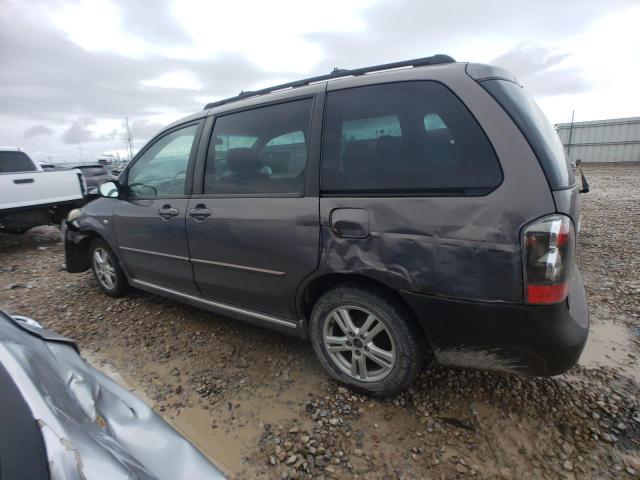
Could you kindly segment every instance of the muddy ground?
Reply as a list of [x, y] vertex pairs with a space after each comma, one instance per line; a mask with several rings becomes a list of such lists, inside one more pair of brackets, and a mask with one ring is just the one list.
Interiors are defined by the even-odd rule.
[[592, 325], [590, 339], [579, 365], [566, 374], [555, 378], [530, 378], [429, 365], [411, 388], [396, 398], [374, 400], [348, 392], [326, 377], [307, 343], [137, 291], [117, 301], [98, 292], [90, 274], [69, 274], [63, 271], [63, 249], [55, 227], [38, 228], [21, 237], [0, 236], [0, 307], [12, 313], [27, 315], [78, 341], [84, 356], [141, 396], [233, 478], [439, 478], [640, 478], [640, 166], [585, 166], [592, 192], [582, 196], [584, 204], [579, 260], [588, 291]]

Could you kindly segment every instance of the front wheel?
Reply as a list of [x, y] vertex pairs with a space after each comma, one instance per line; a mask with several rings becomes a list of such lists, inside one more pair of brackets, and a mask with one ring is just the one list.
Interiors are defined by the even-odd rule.
[[313, 347], [322, 364], [332, 377], [357, 391], [378, 396], [393, 395], [408, 386], [419, 372], [425, 359], [425, 338], [412, 316], [398, 300], [382, 291], [360, 286], [344, 285], [328, 291], [319, 299], [314, 307], [310, 323], [310, 336]]
[[113, 252], [103, 240], [99, 239], [92, 240], [89, 251], [91, 267], [98, 286], [102, 291], [108, 295], [115, 297], [122, 296], [129, 288], [126, 278]]

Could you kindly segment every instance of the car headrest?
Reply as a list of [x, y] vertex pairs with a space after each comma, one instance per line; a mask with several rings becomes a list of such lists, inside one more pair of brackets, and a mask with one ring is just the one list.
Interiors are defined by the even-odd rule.
[[353, 143], [346, 147], [342, 156], [341, 169], [344, 173], [353, 174], [362, 174], [370, 171], [373, 161], [375, 161], [375, 156], [367, 145], [359, 143]]
[[377, 139], [375, 147], [378, 159], [384, 163], [387, 163], [399, 160], [398, 158], [402, 152], [402, 143], [398, 138], [387, 135], [383, 135]]
[[261, 163], [257, 153], [250, 148], [233, 148], [228, 151], [227, 156], [227, 166], [232, 171], [240, 173], [251, 173], [259, 171], [261, 167]]

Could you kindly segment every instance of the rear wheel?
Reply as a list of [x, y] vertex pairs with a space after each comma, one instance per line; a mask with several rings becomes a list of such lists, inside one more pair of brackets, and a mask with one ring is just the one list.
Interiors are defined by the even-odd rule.
[[113, 252], [103, 240], [99, 239], [92, 240], [89, 251], [91, 267], [98, 286], [103, 292], [111, 296], [116, 297], [121, 296], [128, 291], [129, 287], [125, 276]]
[[314, 307], [310, 323], [311, 342], [322, 364], [332, 377], [357, 391], [379, 396], [395, 394], [411, 383], [422, 367], [425, 357], [425, 339], [413, 318], [403, 305], [392, 296], [372, 288], [353, 285], [345, 285], [328, 291], [319, 299]]

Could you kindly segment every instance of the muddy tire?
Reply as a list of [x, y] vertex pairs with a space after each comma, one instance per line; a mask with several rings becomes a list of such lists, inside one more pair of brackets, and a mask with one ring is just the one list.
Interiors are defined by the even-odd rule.
[[382, 290], [358, 285], [346, 284], [324, 293], [314, 305], [309, 326], [311, 343], [323, 366], [332, 377], [355, 391], [375, 396], [389, 396], [397, 393], [409, 385], [421, 370], [426, 357], [426, 339], [410, 313], [402, 303]]
[[125, 275], [120, 266], [117, 258], [113, 252], [106, 243], [101, 239], [94, 239], [89, 248], [89, 260], [94, 277], [99, 288], [105, 293], [113, 297], [119, 297], [128, 292], [130, 288]]

